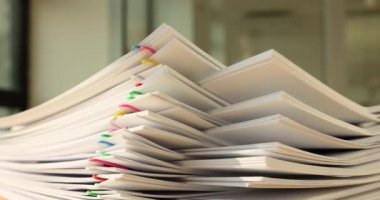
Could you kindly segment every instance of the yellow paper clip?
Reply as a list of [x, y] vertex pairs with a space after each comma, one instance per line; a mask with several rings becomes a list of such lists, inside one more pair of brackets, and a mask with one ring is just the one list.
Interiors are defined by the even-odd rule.
[[119, 110], [117, 111], [113, 114], [113, 118], [118, 118], [128, 113], [126, 110]]
[[160, 64], [160, 63], [152, 59], [149, 58], [145, 58], [141, 60], [141, 64], [147, 64], [156, 65]]

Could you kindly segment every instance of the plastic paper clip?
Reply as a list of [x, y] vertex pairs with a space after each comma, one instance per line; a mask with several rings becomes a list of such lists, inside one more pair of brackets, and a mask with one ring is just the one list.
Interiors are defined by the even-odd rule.
[[144, 84], [141, 82], [137, 82], [133, 85], [136, 87], [142, 86]]
[[99, 144], [101, 144], [105, 145], [109, 147], [114, 146], [114, 144], [110, 142], [102, 140], [98, 141]]
[[132, 46], [131, 50], [135, 50], [138, 49], [140, 51], [147, 51], [152, 54], [155, 54], [156, 52], [157, 51], [152, 48], [148, 46], [142, 45], [135, 45], [133, 46]]
[[107, 178], [103, 178], [96, 174], [92, 176], [93, 179], [101, 181], [101, 182], [109, 180]]
[[103, 131], [105, 132], [101, 132], [100, 135], [101, 137], [107, 139], [105, 138], [109, 138], [113, 136], [109, 134], [108, 135], [109, 131]]
[[140, 95], [144, 94], [143, 93], [137, 90], [132, 90], [134, 91], [129, 92], [129, 94], [127, 98], [129, 99], [133, 99], [137, 96]]
[[87, 196], [93, 197], [97, 197], [98, 195], [95, 191], [87, 190], [86, 193]]
[[119, 108], [123, 109], [127, 109], [131, 111], [132, 112], [140, 112], [141, 110], [131, 105], [127, 104], [121, 104], [120, 103]]
[[118, 118], [128, 113], [126, 110], [119, 110], [117, 111], [113, 114], [113, 118]]
[[125, 166], [110, 162], [98, 159], [91, 159], [88, 161], [102, 165], [106, 167], [113, 167], [123, 169], [127, 169], [127, 167], [125, 167]]
[[161, 64], [159, 62], [153, 59], [147, 58], [145, 58], [141, 60], [141, 64], [147, 64], [156, 65]]

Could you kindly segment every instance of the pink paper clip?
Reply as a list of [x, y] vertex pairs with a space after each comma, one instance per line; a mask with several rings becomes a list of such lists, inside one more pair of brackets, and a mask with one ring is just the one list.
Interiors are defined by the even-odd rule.
[[120, 103], [119, 108], [126, 109], [127, 109], [133, 112], [140, 112], [141, 110], [131, 105], [127, 104], [121, 104]]
[[109, 133], [119, 130], [119, 128], [112, 128], [108, 130]]
[[142, 86], [144, 84], [141, 82], [137, 82], [133, 85], [136, 87]]

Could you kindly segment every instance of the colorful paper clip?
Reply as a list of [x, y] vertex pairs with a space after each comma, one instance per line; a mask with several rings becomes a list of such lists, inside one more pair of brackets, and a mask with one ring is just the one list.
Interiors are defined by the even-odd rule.
[[124, 115], [132, 112], [138, 112], [142, 111], [137, 108], [128, 104], [120, 104], [119, 107], [120, 109], [113, 114], [113, 118], [115, 119], [119, 118]]
[[129, 92], [129, 94], [127, 98], [129, 99], [133, 99], [137, 97], [136, 96], [142, 95], [143, 93], [137, 90], [131, 90], [133, 91]]
[[140, 46], [139, 50], [142, 51], [147, 51], [151, 53], [151, 54], [155, 54], [157, 52], [152, 48], [147, 46], [141, 45], [143, 46]]
[[132, 46], [131, 50], [135, 50], [138, 49], [140, 51], [146, 51], [150, 53], [151, 54], [155, 54], [156, 52], [157, 51], [152, 48], [148, 46], [142, 45], [135, 45], [133, 46]]
[[109, 156], [111, 155], [107, 152], [103, 151], [98, 154], [103, 157]]
[[153, 59], [147, 58], [145, 58], [141, 60], [141, 64], [147, 64], [156, 65], [161, 64], [159, 62]]
[[86, 193], [87, 196], [93, 197], [97, 197], [98, 195], [95, 191], [89, 190], [87, 190]]
[[114, 146], [114, 144], [110, 142], [103, 140], [98, 141], [99, 144], [101, 144], [105, 145], [109, 147]]
[[112, 135], [108, 133], [110, 132], [108, 131], [103, 131], [105, 132], [101, 132], [100, 135], [101, 137], [106, 139], [112, 137]]
[[[120, 127], [116, 127], [118, 128], [112, 128], [107, 131], [110, 133], [111, 133], [116, 131], [120, 129]], [[111, 121], [111, 125], [116, 126], [118, 126], [116, 124], [112, 124], [112, 123]]]
[[126, 110], [119, 110], [117, 111], [113, 114], [113, 118], [118, 118], [128, 113]]
[[136, 87], [142, 86], [144, 84], [141, 82], [137, 82], [133, 85]]
[[106, 161], [98, 159], [91, 159], [88, 161], [99, 164], [105, 167], [113, 167], [123, 169], [127, 169], [127, 167], [122, 165], [119, 165], [119, 164]]
[[140, 45], [133, 45], [131, 49], [132, 50], [140, 49]]
[[94, 179], [102, 182], [105, 181], [107, 181], [109, 179], [98, 176], [100, 175], [95, 174], [91, 177]]
[[120, 103], [119, 108], [123, 109], [127, 109], [131, 111], [132, 112], [140, 112], [141, 110], [131, 105], [127, 104], [121, 104]]

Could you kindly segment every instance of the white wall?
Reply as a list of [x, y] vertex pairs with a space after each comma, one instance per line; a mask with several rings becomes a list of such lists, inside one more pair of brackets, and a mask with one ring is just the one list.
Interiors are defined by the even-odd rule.
[[48, 100], [70, 88], [107, 65], [108, 61], [108, 20], [108, 0], [31, 0], [30, 35], [30, 106], [36, 105]]
[[153, 1], [154, 10], [153, 11], [153, 23], [155, 28], [162, 24], [162, 23], [166, 23], [170, 25], [183, 34], [187, 39], [193, 40], [194, 32], [194, 27], [193, 20], [194, 16], [193, 7], [193, 0], [160, 0], [158, 1]]

